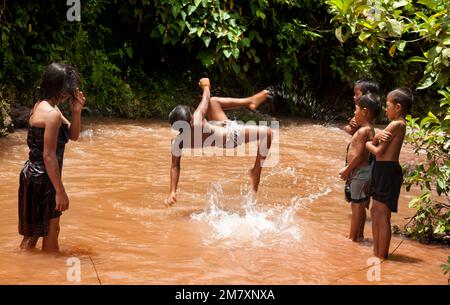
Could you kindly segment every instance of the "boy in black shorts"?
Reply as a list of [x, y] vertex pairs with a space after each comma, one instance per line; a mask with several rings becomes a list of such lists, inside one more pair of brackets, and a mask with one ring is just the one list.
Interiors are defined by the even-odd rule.
[[390, 225], [391, 212], [397, 212], [398, 200], [403, 179], [402, 169], [399, 163], [399, 157], [406, 131], [406, 126], [405, 117], [410, 111], [412, 106], [413, 98], [410, 88], [398, 88], [388, 93], [386, 101], [386, 111], [388, 119], [391, 121], [384, 131], [390, 131], [391, 137], [390, 141], [380, 141], [380, 132], [375, 136], [373, 140], [366, 143], [367, 150], [376, 156], [376, 160], [373, 166], [372, 179], [372, 199], [373, 204], [371, 210], [374, 245], [374, 255], [383, 259], [387, 259], [388, 255], [391, 236], [391, 223]]

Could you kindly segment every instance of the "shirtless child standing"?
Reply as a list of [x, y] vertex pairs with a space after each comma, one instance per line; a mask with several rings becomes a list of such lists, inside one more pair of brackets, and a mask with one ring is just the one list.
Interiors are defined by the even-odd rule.
[[363, 234], [366, 217], [365, 209], [368, 205], [370, 197], [371, 176], [372, 168], [369, 159], [369, 153], [365, 146], [366, 142], [373, 139], [375, 133], [373, 126], [374, 121], [380, 112], [381, 108], [378, 95], [369, 93], [360, 97], [355, 103], [354, 120], [360, 127], [353, 135], [347, 150], [346, 166], [339, 171], [340, 178], [346, 181], [345, 190], [346, 200], [351, 203], [352, 215], [349, 238], [354, 242], [364, 240]]
[[389, 120], [391, 121], [385, 130], [391, 133], [391, 140], [387, 142], [379, 140], [378, 133], [372, 141], [368, 141], [365, 145], [368, 151], [376, 156], [376, 161], [374, 162], [372, 178], [373, 180], [372, 200], [373, 204], [371, 210], [374, 247], [374, 255], [383, 259], [387, 259], [388, 255], [391, 236], [391, 212], [397, 212], [398, 199], [403, 180], [402, 168], [399, 163], [399, 157], [406, 131], [406, 126], [405, 117], [410, 111], [412, 106], [413, 98], [410, 88], [399, 88], [389, 92], [386, 101], [386, 113]]

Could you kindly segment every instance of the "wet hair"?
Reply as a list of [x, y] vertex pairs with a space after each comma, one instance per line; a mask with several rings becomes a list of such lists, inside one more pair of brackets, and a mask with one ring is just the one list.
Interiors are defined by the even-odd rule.
[[359, 80], [354, 83], [354, 87], [359, 87], [363, 95], [369, 93], [379, 94], [380, 89], [378, 83], [375, 82], [370, 80]]
[[61, 94], [66, 93], [73, 99], [75, 98], [76, 89], [81, 86], [81, 79], [79, 74], [76, 69], [72, 66], [58, 63], [54, 62], [47, 66], [42, 78], [39, 89], [39, 98], [42, 100], [57, 97]]
[[391, 97], [391, 101], [395, 104], [400, 104], [402, 107], [402, 113], [405, 115], [410, 113], [411, 111], [412, 106], [413, 102], [413, 95], [411, 89], [406, 87], [400, 87], [388, 93], [388, 97]]
[[169, 122], [172, 127], [174, 123], [178, 121], [184, 121], [190, 123], [192, 114], [191, 109], [191, 107], [184, 105], [177, 105], [169, 114]]
[[378, 94], [369, 93], [361, 96], [359, 100], [358, 99], [357, 104], [359, 107], [368, 109], [372, 116], [374, 118], [378, 117], [381, 111], [381, 105], [380, 98]]

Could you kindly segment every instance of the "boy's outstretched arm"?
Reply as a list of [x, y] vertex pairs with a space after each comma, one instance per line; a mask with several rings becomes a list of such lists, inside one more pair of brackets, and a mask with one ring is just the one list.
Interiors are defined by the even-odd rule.
[[202, 126], [202, 124], [203, 120], [207, 113], [210, 100], [210, 82], [208, 78], [203, 78], [199, 80], [199, 85], [202, 90], [203, 90], [202, 99], [198, 106], [193, 115], [193, 125], [196, 126]]
[[165, 205], [168, 206], [172, 206], [176, 201], [176, 192], [180, 174], [180, 169], [181, 171], [180, 165], [181, 155], [176, 157], [173, 153], [172, 155], [171, 161], [170, 178], [170, 192], [168, 196], [165, 201]]

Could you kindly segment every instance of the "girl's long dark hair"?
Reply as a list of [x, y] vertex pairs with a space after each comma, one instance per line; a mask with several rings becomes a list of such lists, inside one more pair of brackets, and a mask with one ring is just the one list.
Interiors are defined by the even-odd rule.
[[76, 89], [81, 86], [81, 79], [79, 74], [76, 69], [72, 66], [64, 64], [56, 63], [51, 63], [46, 69], [44, 73], [39, 87], [33, 93], [33, 98], [36, 102], [37, 99], [41, 100], [50, 99], [58, 96], [63, 93], [68, 94], [73, 100], [75, 97]]

